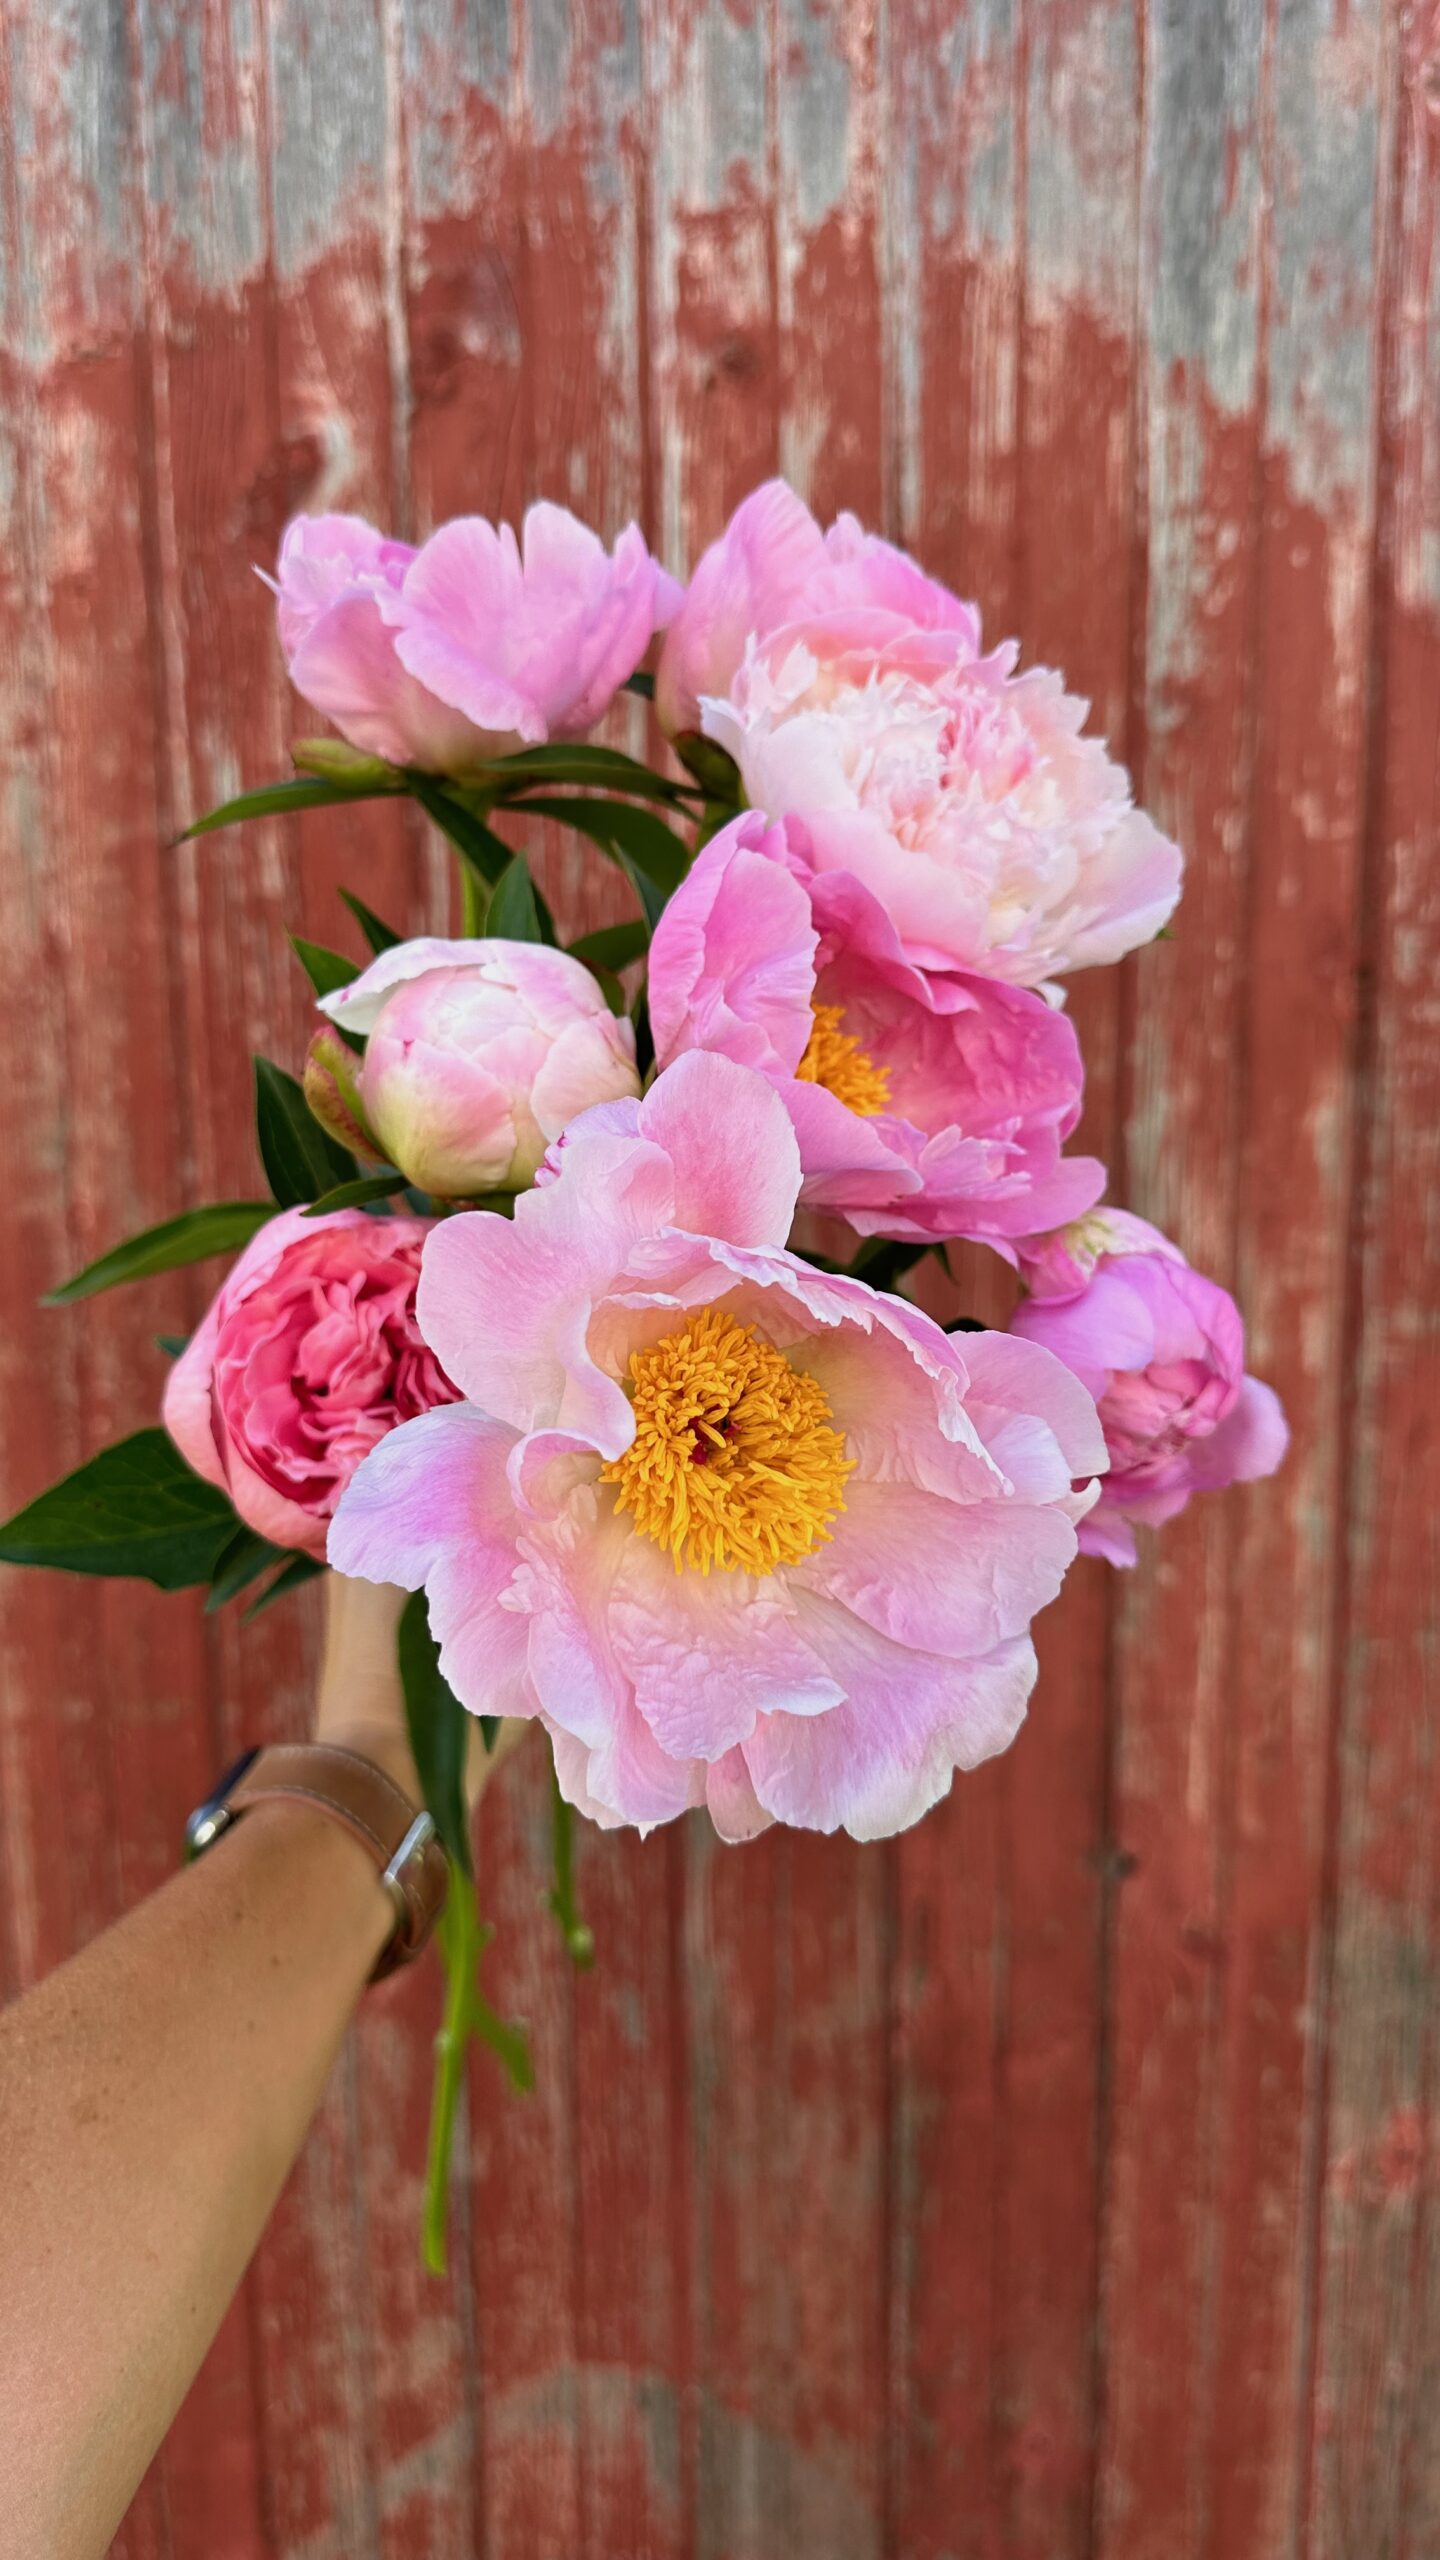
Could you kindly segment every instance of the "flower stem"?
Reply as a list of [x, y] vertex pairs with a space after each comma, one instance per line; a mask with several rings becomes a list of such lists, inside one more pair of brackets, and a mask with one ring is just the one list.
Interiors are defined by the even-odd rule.
[[435, 2041], [435, 2065], [422, 2228], [422, 2258], [429, 2273], [445, 2273], [450, 2164], [456, 2115], [470, 2028], [480, 1934], [475, 1879], [452, 1856], [448, 1897], [437, 1931], [446, 1973], [446, 1997], [441, 2027]]
[[473, 938], [483, 935], [489, 899], [487, 886], [477, 866], [461, 853], [457, 858], [460, 878], [460, 928], [462, 937]]
[[588, 1968], [594, 1960], [594, 1936], [577, 1911], [574, 1880], [573, 1809], [563, 1795], [552, 1772], [552, 1826], [554, 1882], [549, 1898], [549, 1907], [558, 1922], [569, 1955], [578, 1968]]

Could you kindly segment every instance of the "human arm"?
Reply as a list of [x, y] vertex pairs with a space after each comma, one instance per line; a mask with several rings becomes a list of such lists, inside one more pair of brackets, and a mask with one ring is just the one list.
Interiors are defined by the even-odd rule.
[[[395, 1921], [372, 1858], [328, 1816], [291, 1801], [260, 1804], [202, 1857], [0, 2016], [0, 2503], [14, 2560], [84, 2560], [104, 2552], [210, 2343], [305, 2136], [351, 2014]], [[394, 1661], [400, 1592], [328, 1577], [326, 1651], [317, 1704], [316, 1739], [361, 1752], [417, 1797]], [[490, 1766], [477, 1752], [473, 1793]]]

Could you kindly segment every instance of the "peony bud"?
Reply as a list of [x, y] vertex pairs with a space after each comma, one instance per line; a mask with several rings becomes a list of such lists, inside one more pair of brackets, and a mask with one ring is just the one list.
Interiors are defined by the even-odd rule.
[[303, 1072], [303, 1089], [308, 1107], [325, 1132], [344, 1146], [361, 1155], [379, 1159], [384, 1155], [366, 1123], [359, 1087], [362, 1060], [333, 1025], [327, 1025], [310, 1041]]
[[612, 1016], [597, 982], [580, 961], [547, 945], [488, 939], [410, 941], [386, 951], [354, 982], [321, 1000], [334, 1022], [368, 1035], [359, 1089], [360, 1112], [383, 1152], [417, 1186], [449, 1200], [529, 1187], [547, 1147], [576, 1115], [593, 1104], [639, 1095], [632, 1026]]

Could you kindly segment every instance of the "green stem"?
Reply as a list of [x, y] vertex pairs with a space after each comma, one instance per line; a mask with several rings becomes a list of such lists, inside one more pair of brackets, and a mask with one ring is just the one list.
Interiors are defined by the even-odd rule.
[[587, 1968], [594, 1960], [593, 1934], [580, 1917], [576, 1902], [574, 1876], [573, 1809], [563, 1796], [552, 1772], [552, 1825], [554, 1881], [548, 1904], [558, 1923], [569, 1955], [578, 1968]]
[[483, 936], [489, 899], [488, 888], [476, 866], [462, 854], [456, 854], [460, 876], [460, 921], [462, 938], [477, 938]]
[[479, 1945], [479, 1923], [475, 1881], [452, 1856], [448, 1896], [438, 1932], [446, 1974], [446, 1996], [442, 2024], [435, 2041], [435, 2065], [422, 2228], [422, 2258], [429, 2273], [445, 2273], [450, 2164], [456, 2116], [469, 2034]]

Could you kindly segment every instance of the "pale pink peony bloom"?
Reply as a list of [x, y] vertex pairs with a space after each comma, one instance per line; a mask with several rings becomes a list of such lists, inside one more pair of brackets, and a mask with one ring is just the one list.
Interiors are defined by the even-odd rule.
[[383, 951], [357, 979], [320, 1000], [335, 1024], [368, 1037], [356, 1086], [365, 1124], [391, 1162], [420, 1187], [446, 1199], [520, 1189], [530, 1183], [547, 1146], [577, 1113], [593, 1104], [639, 1093], [633, 1027], [611, 1013], [594, 975], [572, 955], [545, 945], [497, 939], [430, 938], [410, 940]]
[[766, 1075], [783, 1097], [800, 1144], [804, 1206], [844, 1217], [857, 1232], [923, 1240], [964, 1237], [996, 1244], [1079, 1217], [1104, 1189], [1104, 1167], [1094, 1159], [1061, 1157], [1061, 1146], [1080, 1118], [1084, 1071], [1071, 1022], [1032, 991], [907, 959], [890, 919], [870, 889], [848, 872], [816, 869], [808, 822], [794, 817], [773, 826], [747, 812], [712, 839], [664, 910], [652, 940], [648, 1002], [658, 1064], [693, 1049], [716, 1050]]
[[570, 1126], [551, 1181], [518, 1199], [513, 1222], [482, 1211], [448, 1219], [427, 1246], [418, 1307], [426, 1339], [468, 1400], [395, 1432], [353, 1478], [331, 1529], [329, 1560], [342, 1572], [426, 1589], [444, 1676], [472, 1711], [540, 1717], [553, 1737], [561, 1789], [597, 1821], [647, 1827], [704, 1804], [724, 1837], [745, 1838], [774, 1820], [872, 1838], [911, 1824], [967, 1769], [1014, 1738], [1035, 1673], [1028, 1621], [1057, 1592], [1093, 1489], [1074, 1491], [1104, 1455], [1091, 1399], [1056, 1361], [1003, 1335], [949, 1337], [905, 1301], [817, 1271], [783, 1250], [800, 1183], [799, 1151], [782, 1102], [767, 1082], [724, 1057], [693, 1053], [661, 1075], [643, 1101], [603, 1105]]
[[354, 745], [393, 763], [454, 774], [529, 744], [581, 736], [598, 722], [668, 616], [679, 590], [651, 558], [636, 526], [625, 528], [612, 553], [566, 509], [542, 502], [527, 511], [520, 543], [510, 527], [467, 516], [445, 524], [419, 549], [384, 538], [358, 518], [337, 515], [295, 518], [282, 539], [276, 585], [278, 627], [293, 683]]
[[893, 618], [895, 629], [911, 626], [944, 630], [971, 656], [978, 650], [980, 626], [976, 609], [927, 576], [911, 559], [843, 513], [826, 533], [787, 483], [775, 479], [752, 492], [735, 511], [723, 533], [704, 553], [670, 625], [656, 678], [656, 706], [662, 725], [671, 736], [699, 727], [703, 697], [728, 693], [752, 639], [765, 640], [784, 627], [864, 610]]
[[[1110, 1461], [1100, 1500], [1079, 1529], [1081, 1548], [1122, 1566], [1136, 1563], [1134, 1524], [1159, 1525], [1182, 1511], [1193, 1493], [1270, 1475], [1285, 1456], [1289, 1433], [1274, 1390], [1244, 1372], [1244, 1323], [1227, 1291], [1192, 1269], [1172, 1243], [1144, 1221], [1115, 1210], [1095, 1212], [1063, 1237], [1038, 1238], [1020, 1249], [1021, 1272], [1042, 1292], [1023, 1301], [1012, 1319], [1013, 1332], [1061, 1358], [1096, 1399]], [[1068, 1271], [1079, 1275], [1075, 1290], [1059, 1295]]]
[[1011, 643], [983, 658], [945, 629], [895, 628], [893, 616], [856, 614], [801, 620], [750, 646], [726, 693], [703, 703], [704, 732], [735, 757], [749, 803], [773, 819], [796, 813], [808, 822], [816, 870], [848, 872], [861, 880], [890, 915], [907, 959], [1035, 987], [1066, 971], [1113, 960], [1153, 937], [1177, 904], [1181, 856], [1132, 802], [1127, 776], [1097, 740], [1079, 734], [1087, 709], [1049, 669], [1016, 674]]
[[334, 1504], [358, 1463], [394, 1425], [451, 1400], [456, 1393], [416, 1329], [415, 1294], [428, 1222], [346, 1210], [311, 1219], [298, 1209], [282, 1212], [260, 1229], [230, 1271], [200, 1325], [168, 1374], [163, 1421], [186, 1460], [204, 1479], [225, 1489], [245, 1524], [275, 1544], [322, 1556]]

